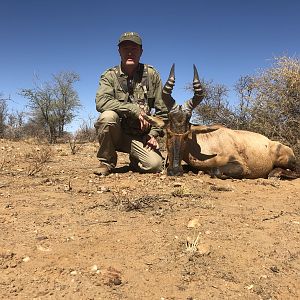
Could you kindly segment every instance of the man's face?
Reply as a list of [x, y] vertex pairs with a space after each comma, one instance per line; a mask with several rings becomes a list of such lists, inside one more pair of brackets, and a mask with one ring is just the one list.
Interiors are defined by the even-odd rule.
[[119, 51], [121, 58], [122, 64], [126, 66], [137, 66], [138, 64], [143, 51], [141, 46], [133, 42], [129, 41], [123, 41], [119, 46]]

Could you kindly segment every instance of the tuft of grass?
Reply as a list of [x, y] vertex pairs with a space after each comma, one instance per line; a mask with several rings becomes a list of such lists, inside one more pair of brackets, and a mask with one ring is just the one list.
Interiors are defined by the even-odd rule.
[[191, 191], [186, 188], [187, 187], [182, 186], [180, 187], [175, 189], [171, 194], [172, 196], [181, 198], [185, 197], [189, 197], [193, 195], [192, 194]]
[[198, 249], [199, 241], [201, 232], [200, 234], [200, 231], [196, 237], [194, 233], [194, 237], [191, 239], [187, 239], [186, 244], [186, 251], [188, 252], [195, 253]]
[[83, 147], [83, 144], [78, 141], [77, 137], [76, 135], [73, 139], [69, 138], [69, 147], [70, 145], [71, 154], [74, 155]]
[[135, 198], [129, 197], [125, 195], [118, 195], [114, 194], [112, 199], [110, 200], [113, 202], [114, 206], [118, 207], [119, 210], [128, 211], [126, 212], [137, 210], [142, 210], [148, 208], [153, 208], [154, 202], [158, 200], [159, 199], [155, 196], [146, 195], [141, 197]]
[[25, 159], [28, 161], [29, 165], [27, 169], [28, 176], [32, 176], [36, 174], [42, 170], [47, 162], [49, 162], [52, 157], [53, 153], [51, 148], [49, 147], [51, 146], [42, 146], [44, 147], [36, 148], [25, 154]]

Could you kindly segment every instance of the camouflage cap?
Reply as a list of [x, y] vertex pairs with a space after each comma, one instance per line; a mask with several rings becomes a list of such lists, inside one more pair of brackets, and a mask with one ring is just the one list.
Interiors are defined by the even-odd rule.
[[130, 41], [135, 43], [141, 46], [142, 46], [142, 40], [138, 33], [134, 32], [126, 32], [124, 33], [120, 36], [118, 45], [120, 45], [122, 42], [126, 41]]

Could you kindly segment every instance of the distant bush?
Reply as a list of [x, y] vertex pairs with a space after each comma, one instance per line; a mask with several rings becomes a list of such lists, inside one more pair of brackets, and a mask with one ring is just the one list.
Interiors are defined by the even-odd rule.
[[[271, 67], [265, 70], [261, 70], [259, 74], [248, 78], [243, 90], [247, 91], [247, 95], [239, 93], [241, 97], [243, 95], [246, 105], [242, 111], [243, 115], [247, 117], [244, 123], [244, 128], [261, 133], [274, 140], [278, 140], [292, 147], [297, 154], [300, 155], [300, 67], [300, 63], [299, 59], [282, 56], [284, 57], [275, 58]], [[236, 116], [241, 118], [241, 115]]]

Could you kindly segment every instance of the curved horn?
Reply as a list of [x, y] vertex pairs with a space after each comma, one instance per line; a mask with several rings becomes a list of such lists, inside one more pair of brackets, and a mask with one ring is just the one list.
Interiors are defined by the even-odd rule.
[[173, 64], [170, 71], [168, 79], [163, 88], [162, 93], [162, 98], [169, 111], [170, 111], [175, 104], [175, 100], [173, 99], [171, 95], [175, 84], [175, 64]]
[[194, 105], [192, 106], [196, 107], [203, 99], [205, 95], [204, 92], [204, 90], [199, 79], [199, 77], [197, 69], [194, 63], [193, 67], [194, 71], [193, 86], [194, 92], [193, 103]]
[[194, 73], [193, 82], [193, 86], [194, 94], [193, 98], [187, 101], [186, 100], [185, 106], [187, 110], [190, 110], [190, 112], [202, 101], [205, 95], [205, 93], [202, 85], [199, 79], [199, 77], [197, 69], [194, 63], [193, 65]]

